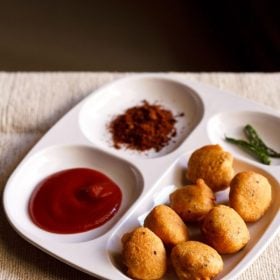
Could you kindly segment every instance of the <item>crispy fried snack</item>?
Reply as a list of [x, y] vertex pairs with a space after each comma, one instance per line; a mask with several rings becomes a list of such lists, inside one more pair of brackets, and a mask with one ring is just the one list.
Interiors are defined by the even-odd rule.
[[252, 171], [247, 171], [245, 172], [240, 172], [235, 176], [230, 184], [230, 189], [229, 198], [230, 206], [236, 210], [243, 219], [247, 222], [254, 222], [258, 220], [262, 217], [269, 207], [271, 203], [272, 197], [271, 190], [271, 186], [268, 180], [262, 175]]
[[231, 180], [234, 174], [233, 166], [233, 157], [230, 153], [223, 150], [221, 146], [217, 145], [207, 145], [193, 152], [190, 158], [188, 163], [187, 174], [186, 173], [187, 179], [194, 183], [195, 183], [197, 179], [202, 178], [205, 182], [214, 192], [222, 190], [228, 187]]
[[190, 221], [198, 221], [202, 219], [215, 205], [215, 197], [213, 192], [205, 183], [203, 179], [198, 179], [195, 185], [188, 185], [178, 189], [170, 195], [170, 204], [171, 208], [175, 210], [175, 211], [185, 222]]
[[164, 275], [166, 271], [167, 263], [166, 252], [163, 244], [160, 238], [147, 228], [143, 227], [139, 227], [130, 233], [126, 233], [122, 238], [123, 248], [122, 254], [123, 262], [128, 268], [127, 273], [131, 278], [136, 279], [150, 280], [153, 279], [160, 279]]
[[185, 225], [183, 221], [175, 211], [169, 207], [165, 205], [159, 205], [153, 208], [153, 209], [146, 218], [144, 222], [144, 226], [147, 227], [155, 233], [159, 237], [160, 237], [164, 244], [171, 247], [182, 241], [186, 241], [189, 239], [188, 230], [187, 226]]
[[216, 206], [206, 215], [201, 228], [202, 233], [208, 244], [217, 250], [220, 254], [228, 254], [237, 252], [247, 244], [250, 238], [249, 232], [247, 226], [243, 220], [235, 210], [227, 206], [223, 205]]
[[171, 255], [171, 261], [177, 275], [180, 280], [207, 279], [205, 280], [211, 279], [221, 272], [223, 268], [223, 261], [221, 257], [216, 250], [209, 246], [200, 242], [194, 241], [188, 241], [177, 244], [172, 250]]

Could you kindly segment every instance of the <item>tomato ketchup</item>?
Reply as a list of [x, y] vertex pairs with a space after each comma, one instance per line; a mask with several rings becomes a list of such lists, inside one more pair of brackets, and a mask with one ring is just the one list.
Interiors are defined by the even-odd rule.
[[61, 171], [49, 176], [39, 183], [32, 194], [30, 199], [28, 208], [30, 216], [33, 222], [44, 230], [55, 233], [67, 234], [83, 232], [92, 229], [96, 228], [102, 225], [112, 218], [116, 213], [121, 205], [122, 195], [120, 188], [108, 177], [102, 173], [93, 169], [83, 168], [75, 168]]

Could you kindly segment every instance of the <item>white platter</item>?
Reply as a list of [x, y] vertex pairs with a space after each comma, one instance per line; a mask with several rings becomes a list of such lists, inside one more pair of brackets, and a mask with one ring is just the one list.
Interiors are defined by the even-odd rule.
[[[10, 223], [21, 236], [37, 247], [60, 260], [91, 275], [104, 279], [129, 279], [122, 269], [119, 256], [121, 251], [120, 239], [123, 234], [141, 224], [144, 216], [156, 204], [167, 202], [169, 193], [184, 184], [184, 174], [188, 158], [195, 149], [207, 144], [218, 143], [233, 154], [235, 159], [234, 167], [236, 172], [251, 169], [256, 170], [268, 177], [273, 189], [273, 199], [271, 207], [260, 221], [248, 225], [251, 236], [249, 244], [237, 254], [223, 256], [225, 264], [224, 270], [216, 279], [232, 279], [238, 276], [264, 249], [280, 228], [280, 184], [279, 159], [274, 159], [269, 166], [262, 164], [233, 146], [224, 141], [224, 134], [238, 138], [242, 137], [242, 127], [248, 123], [252, 124], [263, 137], [264, 141], [277, 150], [280, 150], [280, 115], [271, 109], [239, 97], [199, 83], [176, 79], [167, 78], [163, 75], [150, 74], [133, 76], [116, 81], [97, 90], [78, 104], [57, 123], [32, 149], [16, 169], [8, 181], [4, 190], [3, 201], [6, 214]], [[39, 181], [57, 171], [76, 167], [87, 167], [99, 170], [109, 176], [120, 186], [123, 194], [123, 200], [119, 211], [109, 222], [97, 229], [77, 234], [56, 234], [44, 231], [33, 224], [28, 214], [27, 207], [30, 196]], [[183, 112], [184, 116], [178, 119], [176, 140], [159, 152], [140, 153], [122, 149], [116, 150], [111, 144], [106, 126], [110, 119], [130, 107], [138, 104], [144, 99], [152, 103], [157, 102], [175, 113]], [[217, 202], [227, 202], [228, 190], [217, 193]], [[174, 275], [168, 275], [163, 279], [174, 279]], [[191, 236], [195, 237], [195, 229]]]

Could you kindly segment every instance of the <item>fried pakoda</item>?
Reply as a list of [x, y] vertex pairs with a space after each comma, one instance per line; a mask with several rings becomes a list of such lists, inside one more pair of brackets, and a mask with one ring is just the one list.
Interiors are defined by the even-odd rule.
[[205, 182], [214, 192], [222, 190], [228, 187], [231, 180], [234, 174], [233, 165], [233, 157], [230, 153], [223, 150], [221, 146], [217, 145], [207, 145], [193, 152], [189, 160], [187, 170], [187, 179], [194, 183], [195, 183], [197, 179], [202, 178]]
[[178, 189], [170, 195], [170, 205], [172, 209], [174, 209], [177, 214], [186, 222], [190, 221], [192, 222], [201, 220], [215, 205], [215, 197], [213, 192], [205, 183], [203, 179], [198, 179], [195, 185], [188, 185]]
[[262, 175], [252, 171], [247, 171], [245, 172], [240, 172], [235, 176], [230, 184], [230, 189], [229, 198], [230, 206], [236, 210], [243, 219], [247, 222], [254, 222], [261, 218], [269, 207], [271, 202], [272, 198], [271, 186], [268, 180]]
[[160, 238], [147, 228], [143, 227], [138, 227], [130, 233], [126, 233], [122, 238], [123, 247], [122, 256], [123, 262], [126, 266], [128, 270], [127, 271], [128, 276], [134, 279], [144, 279], [142, 280], [160, 279], [164, 275], [166, 271], [167, 263], [166, 251], [163, 243]]
[[218, 205], [213, 208], [205, 217], [201, 229], [202, 233], [208, 244], [217, 250], [220, 254], [228, 254], [237, 252], [247, 244], [250, 238], [249, 232], [247, 227], [245, 223], [238, 213], [233, 209], [227, 206], [223, 205]]
[[171, 255], [171, 261], [177, 275], [180, 280], [206, 279], [211, 279], [221, 272], [223, 268], [223, 261], [221, 257], [216, 250], [209, 246], [200, 242], [196, 241], [189, 241], [185, 242], [178, 243], [172, 250]]
[[183, 221], [180, 217], [174, 210], [169, 207], [165, 205], [159, 205], [153, 208], [153, 209], [145, 219], [144, 226], [147, 227], [155, 233], [159, 237], [160, 237], [164, 244], [171, 247], [182, 241], [187, 241], [189, 238], [187, 226], [185, 225]]

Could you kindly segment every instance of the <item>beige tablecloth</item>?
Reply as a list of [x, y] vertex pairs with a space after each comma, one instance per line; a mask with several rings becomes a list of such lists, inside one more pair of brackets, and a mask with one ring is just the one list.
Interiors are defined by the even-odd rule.
[[[1, 195], [8, 177], [28, 151], [53, 124], [81, 99], [102, 85], [115, 79], [132, 74], [110, 73], [7, 73], [0, 72], [0, 183]], [[23, 279], [94, 279], [56, 260], [37, 249], [18, 236], [8, 223], [2, 209], [0, 216], [0, 279], [10, 280]], [[167, 73], [172, 77], [178, 76], [210, 84], [222, 89], [272, 107], [280, 112], [280, 73], [266, 74], [258, 73], [254, 74], [214, 73], [200, 73], [196, 74], [188, 73]], [[262, 279], [273, 280], [280, 279], [280, 235], [278, 235], [261, 255], [238, 279], [250, 280]]]

